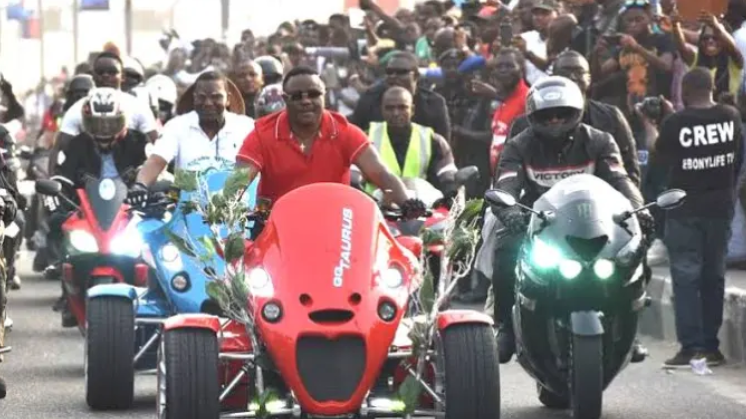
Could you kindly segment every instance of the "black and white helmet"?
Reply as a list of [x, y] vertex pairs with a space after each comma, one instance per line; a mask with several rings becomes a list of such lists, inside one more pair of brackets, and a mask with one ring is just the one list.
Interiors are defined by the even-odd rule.
[[542, 79], [533, 85], [526, 100], [526, 112], [531, 127], [534, 133], [541, 137], [553, 140], [560, 140], [564, 139], [575, 130], [582, 121], [585, 104], [585, 98], [577, 84], [569, 79], [559, 76], [551, 76]]
[[96, 88], [91, 90], [83, 106], [82, 122], [83, 130], [92, 136], [97, 142], [107, 143], [112, 141], [120, 136], [126, 129], [127, 120], [122, 105], [121, 95], [126, 94], [119, 90], [111, 88]]

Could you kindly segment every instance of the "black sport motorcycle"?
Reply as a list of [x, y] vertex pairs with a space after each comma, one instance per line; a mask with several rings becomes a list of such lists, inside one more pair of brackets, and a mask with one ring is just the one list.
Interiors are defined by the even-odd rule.
[[[487, 192], [484, 199], [492, 205], [507, 207], [518, 206], [532, 214], [516, 267], [516, 301], [513, 312], [517, 359], [525, 371], [536, 380], [539, 399], [546, 407], [562, 409], [571, 408], [574, 419], [597, 419], [601, 416], [603, 391], [629, 362], [636, 333], [639, 313], [648, 305], [643, 259], [648, 247], [629, 201], [607, 183], [593, 175], [575, 175], [559, 182], [536, 201], [532, 208], [521, 205], [507, 192], [495, 189]], [[683, 190], [668, 190], [644, 208], [656, 206], [666, 210], [680, 205], [687, 195]]]

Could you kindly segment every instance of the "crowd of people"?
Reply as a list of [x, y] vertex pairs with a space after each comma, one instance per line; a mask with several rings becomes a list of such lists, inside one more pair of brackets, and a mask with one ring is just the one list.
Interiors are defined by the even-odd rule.
[[[360, 8], [367, 12], [363, 22], [352, 22], [346, 14], [333, 15], [323, 24], [312, 20], [282, 23], [270, 37], [257, 37], [247, 28], [234, 48], [210, 39], [188, 42], [171, 30], [161, 40], [166, 57], [161, 65], [148, 69], [110, 44], [77, 68], [42, 120], [37, 147], [52, 148], [50, 172], [71, 188], [78, 184], [79, 172], [123, 174], [128, 168], [144, 166], [132, 181], [131, 202], [144, 202], [150, 185], [169, 167], [181, 168], [202, 155], [229, 158], [263, 176], [259, 194], [275, 199], [300, 185], [320, 181], [349, 181], [350, 165], [361, 173], [367, 185], [394, 191], [394, 200], [411, 216], [422, 210], [422, 203], [408, 197], [399, 177], [421, 177], [438, 187], [448, 199], [455, 193], [454, 174], [459, 167], [476, 165], [483, 176], [468, 188], [468, 197], [480, 197], [491, 187], [500, 187], [529, 204], [559, 180], [577, 173], [592, 173], [606, 180], [638, 206], [674, 186], [690, 194], [685, 206], [667, 214], [639, 212], [640, 224], [657, 248], [667, 247], [673, 277], [680, 351], [665, 363], [670, 367], [685, 366], [696, 356], [704, 356], [712, 366], [724, 361], [716, 336], [721, 323], [726, 262], [729, 255], [746, 260], [746, 224], [738, 193], [746, 204], [746, 188], [738, 179], [743, 154], [741, 121], [746, 119], [746, 90], [743, 71], [746, 52], [746, 0], [729, 0], [725, 14], [703, 11], [695, 17], [681, 15], [675, 0], [662, 0], [654, 5], [647, 0], [530, 0], [466, 2], [459, 7], [450, 2], [428, 1], [389, 15], [372, 0], [360, 0]], [[481, 252], [495, 269], [475, 269], [471, 282], [462, 285], [459, 298], [465, 302], [490, 301], [497, 324], [501, 362], [510, 360], [514, 346], [510, 316], [515, 258], [527, 222], [521, 213], [496, 208], [486, 211], [483, 218], [496, 217], [511, 235]], [[77, 154], [84, 132], [94, 138], [100, 148]], [[64, 326], [75, 326], [74, 319], [60, 302]], [[62, 218], [50, 223], [50, 231], [58, 233]], [[142, 150], [147, 142], [155, 143], [149, 155]], [[638, 347], [635, 358], [644, 360], [644, 348]], [[127, 135], [134, 141], [113, 141]]]

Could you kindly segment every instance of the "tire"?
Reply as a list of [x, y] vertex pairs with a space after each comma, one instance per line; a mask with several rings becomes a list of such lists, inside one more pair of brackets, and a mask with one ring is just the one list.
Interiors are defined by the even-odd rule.
[[572, 335], [570, 386], [572, 413], [574, 419], [599, 419], [602, 413], [603, 391], [603, 336], [584, 336]]
[[158, 356], [158, 419], [218, 419], [220, 415], [220, 388], [218, 368], [218, 359], [219, 353], [217, 337], [211, 330], [199, 329], [178, 329], [165, 332]]
[[539, 401], [546, 407], [550, 409], [566, 409], [570, 407], [570, 402], [568, 398], [557, 394], [537, 383], [537, 392]]
[[496, 343], [492, 329], [488, 324], [457, 324], [449, 327], [441, 332], [442, 356], [444, 363], [445, 379], [445, 419], [500, 419], [500, 379]]
[[89, 300], [87, 308], [86, 359], [85, 363], [86, 385], [86, 402], [93, 410], [121, 410], [130, 408], [133, 402], [134, 388], [134, 365], [135, 325], [132, 301], [126, 298], [116, 297], [102, 297]]

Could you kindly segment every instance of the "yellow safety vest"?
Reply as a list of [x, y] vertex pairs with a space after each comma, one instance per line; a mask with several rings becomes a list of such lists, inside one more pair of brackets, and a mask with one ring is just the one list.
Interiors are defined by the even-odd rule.
[[[400, 167], [399, 163], [387, 132], [387, 124], [384, 122], [371, 122], [368, 135], [374, 146], [380, 155], [383, 162], [392, 173], [402, 178], [420, 178], [425, 179], [427, 175], [427, 171], [432, 153], [432, 145], [433, 129], [412, 122], [412, 130], [410, 140], [405, 159], [404, 168]], [[366, 191], [371, 193], [377, 188], [371, 184], [366, 184]]]

